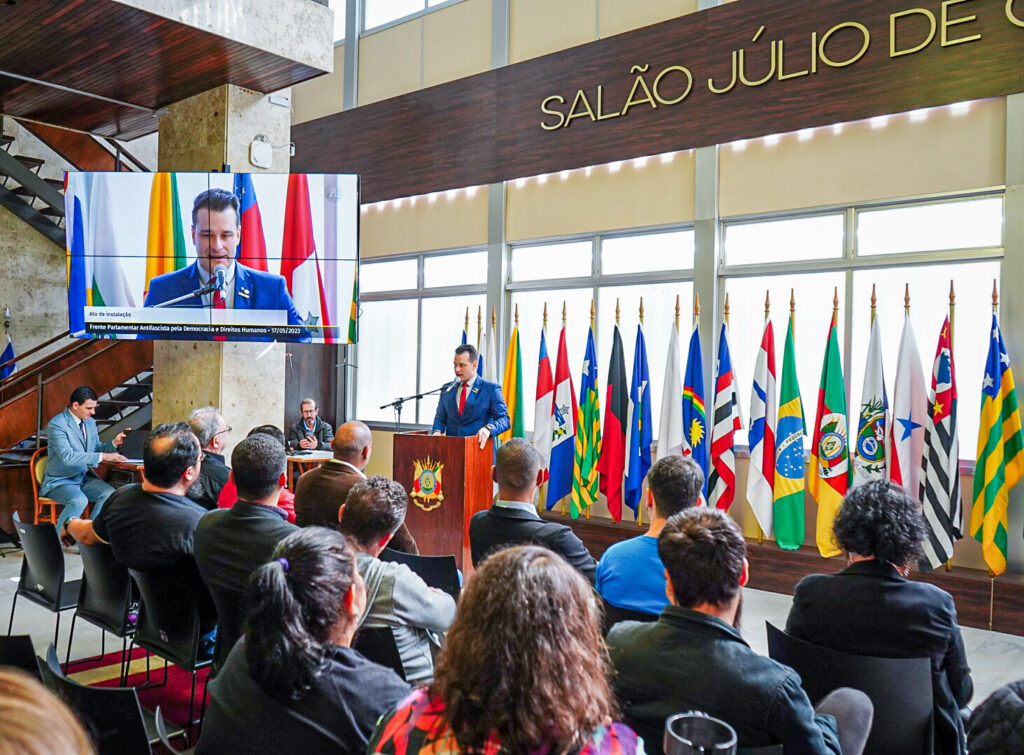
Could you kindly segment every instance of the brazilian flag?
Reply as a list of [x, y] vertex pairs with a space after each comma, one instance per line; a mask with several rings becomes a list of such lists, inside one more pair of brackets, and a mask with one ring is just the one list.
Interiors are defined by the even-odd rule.
[[781, 548], [792, 550], [799, 548], [804, 539], [804, 446], [805, 426], [796, 368], [793, 321], [791, 317], [786, 337], [777, 417], [774, 498], [774, 533], [776, 541]]

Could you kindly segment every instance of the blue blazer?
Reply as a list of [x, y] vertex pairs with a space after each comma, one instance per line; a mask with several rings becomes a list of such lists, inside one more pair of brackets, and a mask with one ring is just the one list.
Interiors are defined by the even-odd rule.
[[[288, 314], [288, 324], [302, 326], [304, 321], [297, 311], [282, 276], [251, 269], [236, 261], [234, 281], [234, 309], [272, 310], [286, 310]], [[151, 280], [144, 306], [149, 307], [189, 293], [201, 287], [202, 283], [197, 273], [197, 261], [180, 270], [163, 274]], [[179, 307], [203, 307], [203, 297], [195, 297], [172, 306]]]
[[72, 415], [69, 409], [65, 409], [47, 424], [48, 455], [46, 471], [39, 493], [44, 496], [54, 489], [62, 485], [81, 485], [90, 469], [101, 464], [101, 452], [112, 452], [116, 450], [112, 443], [100, 444], [95, 420], [90, 418], [83, 421], [87, 437], [83, 438], [76, 419]]
[[474, 436], [481, 428], [486, 426], [494, 437], [510, 428], [508, 409], [499, 384], [487, 381], [478, 376], [474, 384], [467, 394], [465, 407], [461, 416], [458, 409], [460, 385], [442, 392], [433, 423], [432, 431], [441, 431], [450, 436]]

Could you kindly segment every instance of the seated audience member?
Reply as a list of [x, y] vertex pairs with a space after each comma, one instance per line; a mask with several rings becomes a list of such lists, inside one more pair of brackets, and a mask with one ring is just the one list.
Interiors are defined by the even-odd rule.
[[430, 587], [404, 564], [381, 561], [378, 557], [404, 519], [409, 499], [401, 484], [376, 475], [353, 486], [348, 495], [340, 531], [352, 539], [357, 550], [358, 569], [367, 589], [366, 611], [360, 620], [360, 626], [368, 628], [390, 627], [394, 634], [407, 680], [411, 682], [430, 681], [433, 673], [432, 647], [439, 644], [437, 635], [447, 630], [455, 617], [455, 601], [447, 593]]
[[738, 631], [743, 586], [749, 577], [745, 543], [737, 525], [721, 510], [690, 507], [669, 518], [658, 539], [658, 550], [666, 572], [669, 604], [655, 623], [621, 622], [612, 627], [607, 639], [616, 673], [614, 688], [625, 720], [647, 741], [650, 752], [661, 752], [665, 718], [675, 713], [698, 709], [726, 722], [736, 730], [740, 748], [782, 744], [785, 752], [861, 754], [870, 730], [873, 708], [869, 699], [862, 692], [842, 687], [829, 694], [814, 711], [795, 671], [751, 650]]
[[22, 671], [9, 667], [0, 669], [0, 752], [4, 755], [91, 755], [95, 752], [82, 725], [68, 706], [38, 681]]
[[368, 739], [378, 718], [409, 693], [409, 685], [390, 669], [374, 664], [350, 647], [367, 596], [357, 570], [355, 553], [342, 534], [321, 527], [296, 531], [280, 543], [271, 560], [256, 571], [247, 592], [249, 610], [244, 637], [233, 648], [223, 668], [209, 686], [210, 694], [198, 753], [365, 753]]
[[202, 456], [197, 438], [185, 422], [159, 424], [146, 437], [143, 450], [144, 482], [117, 488], [95, 520], [71, 519], [67, 525], [68, 532], [78, 541], [89, 545], [98, 542], [108, 543], [116, 560], [128, 568], [144, 572], [160, 572], [189, 583], [199, 608], [202, 632], [209, 633], [216, 625], [216, 613], [208, 591], [199, 574], [194, 557], [194, 532], [205, 510], [184, 495], [199, 475]]
[[959, 712], [974, 692], [952, 596], [936, 586], [907, 579], [911, 564], [920, 557], [927, 529], [916, 501], [901, 487], [887, 481], [875, 481], [848, 492], [832, 526], [837, 544], [847, 552], [849, 567], [835, 575], [809, 575], [797, 585], [786, 628], [790, 634], [806, 641], [851, 653], [884, 657], [927, 657], [931, 658], [934, 705], [935, 753], [964, 753], [964, 726]]
[[487, 556], [504, 546], [516, 544], [535, 544], [542, 545], [556, 552], [594, 583], [596, 563], [581, 541], [568, 526], [542, 520], [537, 512], [534, 501], [536, 491], [543, 482], [540, 453], [524, 439], [515, 438], [503, 444], [497, 452], [492, 474], [494, 480], [498, 485], [498, 499], [488, 510], [479, 512], [472, 517], [469, 532], [473, 566], [477, 568]]
[[332, 426], [318, 416], [319, 408], [316, 401], [312, 398], [304, 398], [300, 403], [300, 410], [301, 418], [288, 431], [288, 444], [293, 449], [316, 450], [331, 450], [331, 443], [334, 436]]
[[650, 523], [646, 534], [614, 544], [603, 554], [596, 571], [596, 586], [599, 593], [607, 602], [616, 607], [648, 614], [659, 614], [667, 604], [665, 570], [658, 554], [658, 537], [667, 519], [685, 508], [697, 505], [705, 477], [693, 459], [675, 455], [670, 455], [657, 460], [647, 474], [646, 507]]
[[195, 556], [201, 576], [209, 589], [218, 613], [218, 644], [215, 664], [219, 668], [241, 634], [244, 617], [244, 594], [252, 573], [270, 559], [279, 542], [298, 528], [286, 521], [285, 513], [275, 505], [284, 484], [286, 459], [284, 447], [268, 434], [253, 434], [234, 447], [231, 458], [231, 477], [238, 490], [238, 499], [231, 509], [216, 509], [203, 516], [195, 530]]
[[[372, 451], [372, 436], [368, 427], [360, 421], [349, 421], [340, 426], [331, 443], [334, 456], [322, 465], [303, 474], [297, 483], [295, 497], [296, 523], [302, 527], [314, 525], [338, 528], [346, 498], [351, 487], [366, 478], [364, 471], [369, 462]], [[416, 543], [403, 523], [388, 547], [418, 555]]]
[[228, 435], [231, 431], [220, 411], [213, 407], [204, 407], [195, 410], [190, 414], [188, 422], [191, 429], [198, 439], [204, 456], [202, 462], [199, 476], [188, 491], [187, 496], [208, 510], [216, 509], [219, 495], [228, 480], [229, 472], [223, 453], [226, 447]]
[[[296, 516], [294, 503], [295, 495], [287, 487], [283, 487], [276, 506], [285, 512], [288, 523], [296, 524]], [[234, 480], [230, 476], [221, 491], [217, 501], [217, 508], [224, 509], [230, 509], [238, 499], [238, 495]], [[256, 426], [250, 430], [247, 437], [259, 434], [267, 435], [275, 439], [282, 447], [286, 447], [284, 434], [282, 430], [273, 424]]]
[[440, 654], [434, 683], [416, 690], [380, 721], [371, 741], [368, 753], [423, 755], [430, 753], [489, 753], [496, 755], [531, 753], [577, 753], [581, 755], [632, 755], [643, 750], [643, 744], [627, 726], [612, 722], [617, 713], [609, 682], [609, 664], [600, 629], [600, 613], [595, 594], [586, 580], [554, 552], [536, 545], [503, 549], [487, 559], [469, 580], [460, 597], [459, 612]]
[[1010, 755], [1024, 753], [1024, 678], [1001, 687], [994, 692], [972, 712], [968, 728], [967, 741], [967, 751], [973, 755]]

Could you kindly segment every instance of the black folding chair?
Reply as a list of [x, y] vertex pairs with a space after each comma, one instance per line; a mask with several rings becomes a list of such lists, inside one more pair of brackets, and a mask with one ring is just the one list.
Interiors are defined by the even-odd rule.
[[8, 635], [0, 638], [0, 666], [9, 666], [18, 668], [28, 673], [38, 680], [43, 681], [32, 640], [30, 635]]
[[93, 687], [82, 685], [66, 677], [62, 671], [53, 645], [48, 648], [47, 667], [57, 693], [77, 714], [90, 733], [99, 752], [131, 755], [138, 753], [147, 755], [152, 752], [151, 745], [161, 741], [154, 715], [141, 706], [135, 689], [122, 687], [113, 688]]
[[[165, 660], [164, 684], [167, 680], [167, 661], [191, 673], [191, 688], [188, 727], [198, 722], [193, 716], [196, 693], [197, 671], [212, 664], [212, 656], [202, 650], [201, 611], [195, 595], [196, 584], [183, 576], [179, 570], [168, 569], [145, 572], [130, 569], [129, 573], [138, 587], [141, 599], [141, 608], [136, 630], [129, 645], [129, 658], [135, 644]], [[204, 598], [209, 601], [208, 593]]]
[[173, 731], [169, 733], [167, 729], [162, 713], [161, 709], [158, 705], [154, 713], [156, 730], [158, 734], [161, 744], [171, 753], [179, 753], [182, 755], [189, 755], [195, 752], [196, 748], [194, 747], [183, 750], [176, 750], [171, 744], [171, 739], [176, 735]]
[[849, 687], [863, 691], [874, 705], [873, 726], [864, 750], [875, 755], [911, 755], [933, 752], [933, 699], [930, 658], [885, 658], [852, 654], [816, 645], [794, 637], [766, 622], [770, 658], [793, 668], [800, 675], [802, 685], [813, 705], [838, 687]]
[[386, 548], [380, 554], [380, 560], [405, 564], [429, 586], [439, 589], [449, 594], [457, 601], [461, 590], [456, 561], [454, 555], [434, 556], [414, 555]]
[[363, 627], [358, 630], [354, 639], [352, 647], [368, 659], [378, 664], [392, 669], [405, 680], [405, 671], [393, 632], [390, 627], [370, 628]]
[[105, 636], [107, 632], [122, 639], [121, 668], [122, 687], [127, 673], [127, 646], [129, 637], [134, 634], [139, 608], [138, 594], [127, 569], [114, 558], [111, 548], [105, 542], [92, 545], [78, 544], [84, 572], [77, 607], [73, 616], [65, 664], [65, 671], [71, 663], [70, 657], [76, 619], [80, 617], [101, 629], [101, 653], [98, 658], [80, 659], [76, 663], [102, 658], [105, 654]]
[[56, 530], [52, 524], [27, 524], [21, 522], [16, 512], [14, 520], [24, 551], [20, 579], [13, 598], [8, 631], [9, 636], [12, 631], [17, 598], [21, 596], [56, 614], [54, 645], [58, 644], [61, 612], [76, 607], [82, 580], [65, 581], [65, 567], [64, 556]]

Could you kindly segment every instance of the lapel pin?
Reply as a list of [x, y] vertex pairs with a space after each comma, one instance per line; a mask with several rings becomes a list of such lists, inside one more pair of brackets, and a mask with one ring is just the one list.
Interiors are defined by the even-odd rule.
[[249, 298], [250, 294], [249, 290], [245, 288], [240, 288], [238, 292], [238, 294], [244, 298]]

